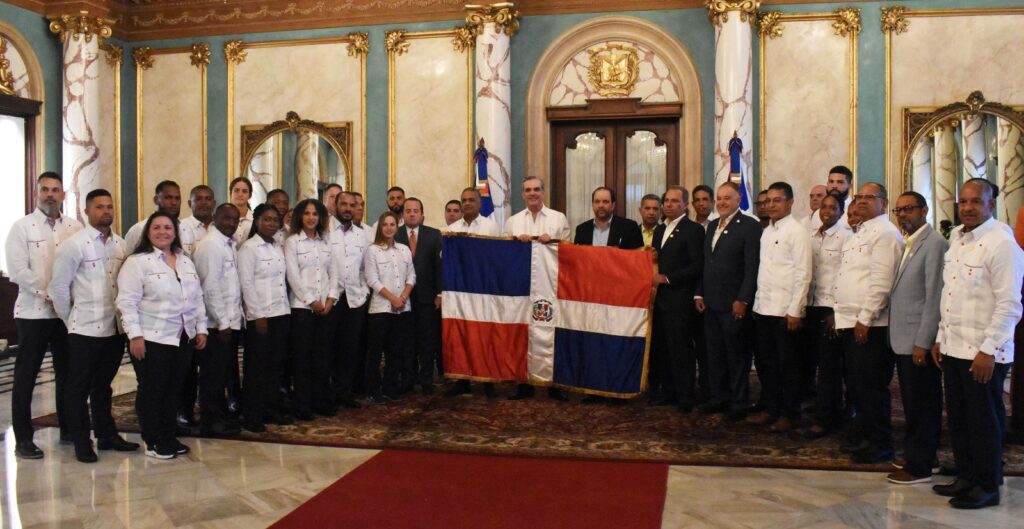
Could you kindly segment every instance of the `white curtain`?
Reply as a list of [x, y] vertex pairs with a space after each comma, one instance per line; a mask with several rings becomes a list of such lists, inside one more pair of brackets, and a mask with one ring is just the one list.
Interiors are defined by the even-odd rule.
[[1018, 211], [1024, 203], [1024, 138], [1020, 129], [1002, 118], [997, 119], [997, 153], [998, 165], [996, 182], [1000, 189], [1000, 196], [997, 202], [997, 217], [1012, 226], [1016, 221]]
[[930, 213], [927, 221], [932, 222], [936, 217], [936, 211], [933, 179], [932, 162], [932, 146], [931, 141], [922, 141], [916, 146], [913, 157], [912, 178], [911, 188], [925, 197], [929, 207]]
[[954, 215], [956, 200], [956, 192], [958, 183], [957, 172], [957, 154], [953, 127], [943, 126], [936, 129], [934, 139], [934, 156], [933, 165], [935, 172], [935, 198], [937, 206], [935, 221], [939, 223], [944, 220], [954, 221]]
[[667, 155], [667, 145], [657, 146], [657, 137], [653, 132], [645, 131], [637, 131], [631, 136], [626, 139], [626, 215], [639, 222], [639, 208], [643, 195], [651, 193], [659, 196], [664, 192], [667, 173], [666, 159]]
[[605, 140], [594, 133], [585, 133], [576, 137], [576, 148], [566, 148], [566, 215], [571, 228], [593, 217], [590, 195], [595, 188], [605, 185]]

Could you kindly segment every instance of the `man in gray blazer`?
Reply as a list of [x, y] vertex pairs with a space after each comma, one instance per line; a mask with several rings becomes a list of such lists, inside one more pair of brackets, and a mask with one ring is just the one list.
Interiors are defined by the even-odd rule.
[[905, 237], [906, 245], [899, 266], [890, 297], [889, 345], [896, 354], [896, 363], [906, 420], [904, 447], [905, 464], [887, 477], [888, 481], [898, 484], [910, 484], [930, 481], [940, 435], [942, 407], [942, 371], [930, 358], [930, 344], [934, 343], [940, 319], [940, 297], [943, 286], [943, 259], [948, 246], [947, 241], [926, 222], [929, 211], [924, 196], [909, 190], [899, 197], [893, 210]]

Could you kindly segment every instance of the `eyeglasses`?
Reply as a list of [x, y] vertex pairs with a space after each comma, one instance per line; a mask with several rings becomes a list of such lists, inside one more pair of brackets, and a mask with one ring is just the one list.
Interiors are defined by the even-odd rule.
[[883, 198], [882, 196], [878, 195], [863, 195], [857, 194], [859, 195], [853, 195], [853, 200], [856, 201], [863, 200], [867, 200]]
[[912, 206], [896, 207], [892, 209], [893, 214], [898, 215], [904, 212], [909, 213], [916, 209], [920, 209], [924, 207], [919, 205], [910, 205]]

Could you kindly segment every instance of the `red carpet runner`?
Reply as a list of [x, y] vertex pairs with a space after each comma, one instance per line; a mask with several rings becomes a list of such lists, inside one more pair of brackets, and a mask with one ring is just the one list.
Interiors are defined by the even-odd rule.
[[272, 528], [425, 529], [477, 528], [482, 529], [604, 529], [659, 529], [665, 496], [668, 465], [466, 455], [409, 451], [386, 450], [366, 462], [274, 524]]

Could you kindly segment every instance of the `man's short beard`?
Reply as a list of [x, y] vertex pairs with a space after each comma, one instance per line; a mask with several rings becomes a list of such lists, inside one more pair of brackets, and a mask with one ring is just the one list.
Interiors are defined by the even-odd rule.
[[849, 188], [844, 193], [837, 190], [832, 190], [827, 193], [830, 195], [836, 197], [842, 202], [845, 202], [849, 194]]
[[51, 206], [42, 201], [40, 201], [36, 206], [47, 216], [55, 216], [59, 214], [60, 208], [60, 203], [57, 203]]
[[397, 215], [402, 215], [404, 209], [404, 205], [400, 205], [396, 207], [391, 207], [389, 208], [391, 212], [395, 213]]

